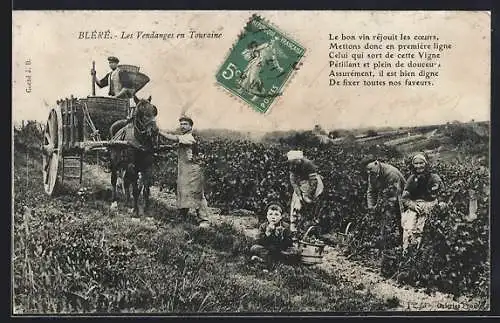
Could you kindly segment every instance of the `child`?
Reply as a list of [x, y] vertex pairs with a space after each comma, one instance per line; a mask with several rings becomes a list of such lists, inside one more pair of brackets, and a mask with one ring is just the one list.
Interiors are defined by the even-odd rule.
[[283, 222], [283, 206], [279, 203], [275, 202], [268, 205], [266, 209], [267, 222], [263, 223], [259, 228], [259, 233], [257, 239], [256, 244], [251, 247], [250, 252], [253, 256], [250, 260], [255, 261], [264, 262], [270, 258], [287, 258], [292, 257], [298, 254], [297, 250], [293, 246], [289, 225]]

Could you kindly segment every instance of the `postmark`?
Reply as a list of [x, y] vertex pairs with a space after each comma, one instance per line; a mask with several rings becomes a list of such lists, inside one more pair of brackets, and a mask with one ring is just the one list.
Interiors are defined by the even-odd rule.
[[250, 19], [227, 57], [216, 74], [217, 83], [232, 94], [238, 97], [257, 111], [263, 113], [267, 112], [278, 96], [283, 95], [284, 88], [290, 80], [293, 73], [297, 70], [306, 51], [304, 47], [258, 15], [253, 15]]

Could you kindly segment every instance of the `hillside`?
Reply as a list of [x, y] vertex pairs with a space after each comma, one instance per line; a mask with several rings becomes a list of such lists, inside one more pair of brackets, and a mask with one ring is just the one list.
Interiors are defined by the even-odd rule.
[[[355, 147], [338, 150], [333, 146], [326, 149], [314, 145], [304, 146], [308, 155], [315, 156], [330, 186], [327, 190], [332, 229], [338, 238], [325, 251], [325, 261], [321, 266], [306, 267], [301, 265], [279, 264], [262, 265], [249, 262], [248, 249], [252, 242], [252, 233], [259, 219], [259, 208], [269, 198], [288, 199], [288, 188], [283, 181], [284, 164], [279, 162], [287, 148], [253, 143], [216, 140], [202, 147], [207, 155], [208, 198], [211, 206], [210, 217], [212, 227], [208, 229], [199, 228], [177, 216], [174, 204], [175, 155], [167, 155], [157, 165], [156, 177], [163, 188], [153, 187], [153, 211], [135, 219], [122, 204], [115, 212], [110, 209], [109, 174], [94, 165], [85, 165], [83, 186], [66, 185], [61, 194], [51, 199], [43, 193], [37, 125], [15, 131], [14, 164], [14, 256], [14, 313], [144, 312], [148, 313], [326, 311], [341, 312], [403, 310], [483, 310], [488, 308], [487, 261], [483, 259], [488, 228], [484, 227], [488, 200], [483, 194], [485, 179], [476, 169], [460, 168], [477, 174], [465, 180], [477, 180], [480, 198], [477, 218], [471, 222], [459, 222], [466, 209], [465, 187], [471, 183], [453, 183], [455, 168], [444, 165], [439, 170], [458, 193], [450, 197], [460, 202], [452, 209], [458, 222], [444, 221], [437, 226], [460, 252], [436, 254], [433, 245], [426, 246], [424, 257], [430, 261], [420, 263], [421, 274], [428, 274], [427, 269], [441, 268], [441, 272], [422, 286], [423, 280], [416, 282], [380, 277], [370, 245], [373, 235], [370, 229], [371, 221], [357, 219], [364, 213], [361, 175], [354, 166], [365, 151]], [[341, 235], [351, 220], [351, 234]], [[460, 261], [470, 252], [477, 258], [467, 257], [467, 264]], [[340, 177], [344, 180], [334, 182], [328, 179]], [[442, 258], [450, 260], [443, 268]], [[458, 236], [468, 231], [469, 238]], [[448, 290], [452, 294], [442, 293], [438, 289]], [[451, 283], [435, 285], [448, 279]], [[254, 189], [258, 180], [260, 189]]]
[[361, 290], [337, 273], [328, 273], [321, 269], [281, 264], [262, 265], [249, 262], [248, 252], [252, 239], [242, 235], [229, 224], [221, 222], [213, 223], [211, 229], [202, 229], [177, 216], [175, 208], [165, 199], [154, 199], [154, 211], [140, 219], [132, 217], [127, 208], [120, 206], [118, 210], [111, 211], [109, 205], [109, 174], [92, 165], [86, 165], [83, 189], [71, 185], [65, 186], [64, 193], [54, 198], [46, 197], [42, 186], [40, 153], [34, 146], [26, 147], [24, 138], [17, 138], [14, 155], [13, 273], [14, 285], [13, 314], [44, 313], [186, 313], [221, 312], [346, 311], [379, 311], [396, 306], [366, 290]]

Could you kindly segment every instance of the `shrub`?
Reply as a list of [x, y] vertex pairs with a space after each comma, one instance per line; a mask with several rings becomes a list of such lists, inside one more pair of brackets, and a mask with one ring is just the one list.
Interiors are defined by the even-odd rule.
[[[319, 168], [319, 172], [324, 178], [325, 190], [319, 203], [318, 216], [325, 231], [343, 232], [347, 225], [351, 223], [350, 243], [347, 252], [367, 258], [374, 246], [374, 241], [379, 240], [378, 220], [367, 211], [366, 202], [367, 181], [362, 163], [366, 155], [370, 155], [389, 163], [408, 173], [402, 154], [392, 147], [370, 147], [354, 145], [321, 145], [310, 132], [293, 134], [283, 139], [281, 145], [275, 145], [245, 141], [234, 141], [222, 139], [201, 142], [204, 158], [207, 198], [211, 206], [220, 207], [225, 213], [231, 209], [247, 209], [260, 214], [270, 200], [279, 200], [288, 207], [291, 194], [285, 152], [290, 149], [302, 149], [306, 157], [313, 160]], [[477, 167], [464, 163], [435, 164], [435, 170], [443, 179], [445, 183], [442, 199], [450, 202], [450, 208], [442, 211], [438, 222], [429, 221], [428, 241], [432, 243], [422, 251], [420, 271], [420, 277], [424, 277], [426, 283], [434, 286], [436, 281], [452, 281], [451, 285], [458, 286], [464, 292], [480, 293], [483, 289], [488, 270], [487, 256], [489, 248], [487, 223], [489, 199], [489, 175]], [[158, 177], [163, 186], [175, 190], [176, 160], [174, 152], [157, 166]], [[456, 219], [464, 219], [468, 213], [468, 189], [475, 189], [479, 195], [480, 214], [478, 220], [459, 226], [460, 230], [453, 230]], [[444, 232], [444, 244], [439, 242], [441, 238], [436, 232], [438, 228]], [[449, 258], [446, 263], [439, 262], [447, 253]], [[427, 279], [436, 273], [440, 274], [434, 279]], [[441, 285], [441, 289], [446, 290], [447, 286]], [[461, 268], [456, 271], [449, 268]]]

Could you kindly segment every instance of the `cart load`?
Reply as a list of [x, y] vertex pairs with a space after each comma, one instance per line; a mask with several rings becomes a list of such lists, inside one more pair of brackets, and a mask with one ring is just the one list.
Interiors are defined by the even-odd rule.
[[[123, 99], [110, 97], [90, 96], [80, 100], [81, 104], [85, 105], [88, 113], [89, 121], [93, 123], [95, 130], [92, 129], [92, 126], [88, 121], [86, 125], [87, 129], [86, 132], [91, 137], [99, 135], [100, 140], [106, 140], [110, 139], [109, 129], [113, 123], [119, 120], [127, 118], [130, 107], [129, 99]], [[93, 133], [96, 129], [99, 133]]]
[[[93, 122], [94, 127], [98, 132], [100, 140], [109, 140], [110, 138], [109, 130], [112, 124], [117, 121], [126, 118], [130, 111], [130, 100], [125, 98], [118, 98], [98, 96], [93, 95], [79, 101], [83, 104], [85, 104], [90, 118]], [[131, 65], [119, 65], [118, 68], [120, 68], [126, 75], [133, 87], [131, 95], [134, 95], [144, 87], [150, 80], [148, 76], [139, 72], [139, 67]]]
[[[44, 131], [44, 136], [42, 145], [43, 159], [43, 171], [44, 187], [47, 194], [52, 195], [58, 183], [72, 178], [82, 180], [83, 155], [86, 150], [97, 150], [118, 145], [128, 145], [128, 143], [110, 139], [110, 127], [114, 122], [127, 118], [130, 111], [130, 99], [98, 96], [95, 95], [95, 84], [92, 77], [92, 95], [85, 98], [74, 98], [73, 96], [57, 101], [57, 106], [51, 109]], [[131, 82], [133, 95], [142, 89], [150, 80], [148, 76], [139, 72], [139, 67], [131, 65], [119, 65], [120, 69], [124, 71]]]

